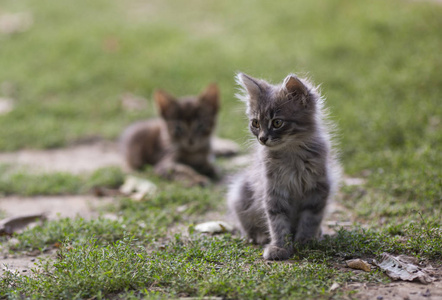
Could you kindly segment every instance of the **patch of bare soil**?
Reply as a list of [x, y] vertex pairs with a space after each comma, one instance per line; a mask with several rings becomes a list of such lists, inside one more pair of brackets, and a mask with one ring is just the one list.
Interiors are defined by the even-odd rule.
[[37, 269], [36, 263], [41, 259], [49, 258], [54, 256], [55, 251], [51, 251], [51, 253], [38, 254], [38, 258], [32, 254], [20, 256], [7, 254], [3, 254], [0, 258], [0, 277], [7, 271], [16, 272], [21, 275], [31, 275], [32, 273], [31, 269]]
[[420, 300], [424, 299], [431, 300], [438, 300], [442, 299], [442, 284], [441, 279], [442, 275], [442, 271], [439, 267], [439, 280], [433, 283], [428, 285], [412, 282], [393, 282], [389, 284], [385, 284], [381, 285], [377, 284], [365, 284], [357, 283], [349, 285], [344, 289], [357, 292], [351, 295], [350, 299], [370, 300], [374, 299], [379, 300], [391, 300], [395, 299], [408, 300]]
[[15, 152], [8, 152], [0, 153], [0, 163], [6, 163], [18, 166], [24, 166], [39, 172], [52, 172], [57, 171], [78, 174], [84, 172], [90, 172], [103, 167], [112, 166], [117, 166], [125, 168], [124, 162], [116, 144], [111, 142], [106, 142], [101, 141], [90, 144], [72, 146], [74, 147], [45, 150], [22, 150]]
[[113, 203], [113, 198], [109, 197], [97, 197], [89, 195], [81, 195], [79, 196], [46, 196], [24, 197], [13, 196], [0, 198], [0, 210], [7, 215], [5, 217], [13, 217], [30, 214], [45, 214], [48, 219], [51, 220], [58, 218], [68, 217], [73, 218], [78, 216], [88, 220], [99, 216], [100, 207]]

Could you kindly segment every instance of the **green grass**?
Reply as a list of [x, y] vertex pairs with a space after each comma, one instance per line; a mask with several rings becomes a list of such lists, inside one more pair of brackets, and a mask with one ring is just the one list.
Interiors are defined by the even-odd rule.
[[[177, 237], [162, 250], [147, 252], [144, 246], [137, 245], [137, 241], [127, 238], [103, 247], [92, 239], [88, 244], [68, 250], [61, 248], [58, 261], [54, 265], [43, 264], [42, 276], [38, 275], [36, 279], [32, 279], [26, 285], [31, 291], [43, 298], [75, 298], [86, 298], [92, 295], [104, 295], [128, 289], [139, 289], [145, 296], [168, 294], [173, 297], [192, 295], [200, 296], [211, 295], [218, 295], [230, 298], [249, 298], [264, 297], [284, 293], [295, 296], [325, 294], [334, 277], [340, 275], [327, 264], [321, 263], [303, 262], [292, 264], [276, 264], [272, 268], [262, 261], [255, 263], [259, 255], [257, 250], [230, 236], [223, 236], [219, 238], [196, 238], [189, 242]], [[20, 280], [10, 279], [19, 283], [12, 295], [20, 294]], [[322, 275], [318, 278], [318, 270]], [[313, 291], [305, 286], [313, 287]], [[230, 247], [224, 248], [227, 243]]]
[[[271, 4], [265, 1], [151, 1], [147, 4], [136, 0], [20, 1], [2, 0], [2, 12], [31, 11], [35, 21], [29, 31], [9, 36], [0, 35], [0, 97], [14, 99], [14, 111], [0, 117], [0, 152], [28, 148], [48, 148], [65, 146], [88, 137], [116, 139], [127, 123], [156, 115], [151, 97], [155, 88], [163, 88], [177, 95], [196, 94], [212, 81], [218, 82], [222, 93], [222, 108], [218, 125], [218, 135], [244, 143], [248, 138], [243, 105], [233, 97], [237, 90], [233, 77], [238, 70], [279, 83], [290, 72], [306, 74], [322, 87], [333, 119], [338, 125], [341, 156], [346, 174], [367, 179], [364, 186], [343, 188], [339, 199], [365, 227], [339, 231], [336, 236], [299, 248], [291, 263], [264, 263], [260, 255], [262, 250], [230, 235], [211, 237], [175, 233], [203, 219], [206, 212], [224, 211], [224, 187], [213, 186], [206, 189], [186, 189], [179, 185], [166, 183], [151, 176], [151, 171], [143, 173], [159, 185], [160, 194], [142, 203], [123, 198], [118, 206], [107, 208], [118, 215], [118, 221], [101, 218], [89, 221], [80, 219], [52, 221], [16, 236], [19, 242], [10, 251], [45, 250], [62, 241], [58, 259], [42, 263], [43, 271], [30, 277], [7, 274], [0, 283], [0, 298], [19, 298], [24, 295], [37, 298], [157, 298], [187, 296], [220, 296], [228, 298], [328, 298], [334, 295], [327, 290], [333, 282], [364, 281], [383, 282], [387, 279], [377, 271], [359, 275], [344, 272], [336, 267], [346, 259], [358, 257], [376, 258], [383, 252], [413, 255], [436, 264], [441, 262], [442, 154], [442, 65], [441, 6], [433, 3], [401, 1], [353, 1], [345, 0], [294, 2], [286, 0]], [[121, 170], [108, 168], [89, 174], [48, 173], [42, 174], [19, 171], [14, 166], [0, 165], [0, 195], [72, 194], [87, 193], [93, 186], [117, 186], [124, 178]], [[147, 111], [126, 111], [121, 104], [121, 95], [130, 93], [147, 98]], [[6, 247], [4, 236], [0, 243]]]
[[[124, 226], [115, 221], [102, 220], [87, 222], [76, 220], [72, 229], [65, 226], [71, 224], [67, 219], [56, 224], [51, 224], [43, 229], [39, 228], [19, 237], [22, 245], [32, 234], [43, 232], [44, 242], [55, 242], [45, 239], [44, 233], [53, 231], [67, 234], [55, 260], [41, 261], [39, 270], [35, 270], [33, 276], [27, 277], [18, 276], [11, 272], [6, 274], [0, 284], [0, 296], [14, 298], [23, 295], [31, 295], [36, 298], [77, 299], [118, 294], [122, 295], [130, 291], [137, 291], [138, 297], [163, 296], [221, 296], [234, 299], [297, 297], [327, 298], [332, 295], [328, 290], [333, 282], [359, 281], [364, 282], [381, 282], [386, 280], [379, 271], [356, 275], [349, 272], [342, 272], [335, 266], [346, 259], [364, 257], [377, 257], [383, 252], [419, 255], [440, 259], [441, 235], [429, 232], [427, 236], [420, 236], [423, 227], [402, 228], [400, 235], [410, 237], [406, 242], [399, 242], [396, 229], [390, 229], [389, 233], [378, 233], [374, 231], [358, 230], [350, 232], [341, 229], [335, 237], [329, 237], [322, 241], [299, 247], [293, 259], [287, 263], [265, 263], [261, 257], [262, 250], [228, 234], [216, 237], [209, 237], [191, 234], [188, 238], [178, 235], [159, 241], [152, 231], [132, 227], [129, 222], [123, 222]], [[153, 221], [147, 216], [147, 221]]]
[[13, 194], [26, 196], [37, 195], [51, 195], [74, 194], [82, 194], [91, 192], [94, 187], [118, 188], [123, 182], [124, 178], [124, 174], [118, 167], [106, 167], [98, 169], [90, 174], [76, 175], [64, 172], [50, 173], [41, 173], [29, 172], [24, 169], [15, 169], [10, 165], [0, 165], [0, 195], [9, 195]]

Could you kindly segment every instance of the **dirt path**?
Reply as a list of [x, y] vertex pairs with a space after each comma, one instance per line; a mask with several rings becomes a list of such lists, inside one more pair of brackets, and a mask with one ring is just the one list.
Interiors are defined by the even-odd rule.
[[56, 171], [67, 172], [75, 174], [86, 172], [90, 172], [103, 167], [112, 166], [118, 166], [124, 168], [125, 166], [117, 147], [116, 143], [99, 141], [91, 144], [79, 145], [67, 148], [44, 150], [22, 150], [15, 152], [6, 152], [0, 153], [0, 163], [5, 163], [20, 166], [24, 166], [39, 172], [52, 172]]
[[45, 196], [25, 197], [13, 196], [0, 198], [0, 210], [8, 217], [14, 217], [22, 215], [39, 214], [45, 214], [49, 220], [66, 217], [73, 218], [78, 216], [87, 219], [99, 217], [100, 207], [114, 203], [114, 199], [110, 197], [100, 197], [100, 198], [90, 195], [77, 195], [75, 196]]

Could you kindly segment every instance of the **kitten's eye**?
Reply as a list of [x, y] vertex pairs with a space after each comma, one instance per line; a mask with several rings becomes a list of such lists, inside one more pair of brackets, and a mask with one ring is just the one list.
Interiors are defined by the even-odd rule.
[[180, 124], [175, 124], [175, 128], [173, 129], [175, 129], [175, 133], [177, 134], [181, 134], [184, 130], [183, 131], [183, 126]]
[[283, 122], [281, 119], [274, 119], [272, 122], [272, 126], [275, 128], [280, 128], [282, 126]]
[[259, 128], [260, 127], [259, 123], [257, 119], [253, 119], [252, 122], [252, 126], [256, 128]]

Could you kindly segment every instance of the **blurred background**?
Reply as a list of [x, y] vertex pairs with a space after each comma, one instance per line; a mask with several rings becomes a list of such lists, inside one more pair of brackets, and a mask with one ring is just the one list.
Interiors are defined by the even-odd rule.
[[442, 5], [429, 1], [358, 1], [350, 0], [278, 1], [126, 0], [28, 1], [0, 0], [0, 94], [2, 111], [0, 115], [0, 152], [24, 149], [64, 147], [78, 141], [99, 138], [115, 141], [125, 126], [136, 120], [157, 115], [151, 97], [153, 90], [159, 87], [179, 96], [199, 93], [209, 82], [218, 82], [222, 95], [222, 108], [218, 125], [218, 134], [243, 144], [248, 138], [243, 106], [233, 95], [238, 91], [233, 77], [238, 70], [279, 84], [289, 72], [310, 77], [316, 84], [320, 84], [332, 117], [338, 126], [342, 160], [347, 174], [368, 178], [377, 189], [388, 191], [388, 201], [397, 198], [419, 202], [419, 207], [430, 208], [441, 204], [442, 82]]
[[[143, 295], [155, 297], [219, 296], [231, 299], [269, 298], [338, 298], [342, 295], [364, 299], [381, 293], [370, 291], [388, 280], [381, 271], [354, 273], [343, 267], [345, 258], [381, 258], [383, 252], [409, 255], [440, 268], [442, 241], [442, 6], [442, 0], [312, 0], [308, 1], [226, 0], [0, 0], [0, 235], [4, 234], [8, 216], [23, 227], [49, 211], [48, 222], [12, 236], [0, 236], [0, 276], [10, 264], [24, 276], [13, 275], [0, 282], [0, 297], [55, 299], [68, 298], [103, 298], [140, 299]], [[279, 84], [290, 72], [307, 77], [320, 86], [332, 119], [337, 125], [337, 139], [345, 172], [344, 183], [322, 225], [334, 236], [298, 249], [290, 264], [266, 264], [261, 259], [262, 250], [227, 234], [214, 237], [192, 234], [199, 222], [224, 219], [226, 185], [212, 185], [207, 188], [188, 188], [156, 178], [151, 169], [128, 173], [123, 166], [115, 143], [125, 127], [135, 121], [158, 115], [151, 96], [158, 87], [178, 96], [199, 94], [210, 82], [217, 82], [221, 91], [222, 105], [216, 134], [240, 143], [245, 154], [249, 138], [244, 104], [235, 98], [238, 88], [233, 78], [238, 71]], [[159, 192], [143, 201], [120, 195], [116, 189], [132, 178], [153, 181]], [[439, 296], [441, 288], [435, 284], [417, 288], [412, 293], [400, 282], [396, 291], [383, 294], [384, 299], [405, 293], [403, 298]], [[42, 272], [27, 272], [37, 259], [33, 255], [54, 255]], [[224, 169], [237, 158], [217, 160], [217, 164]], [[360, 295], [347, 291], [352, 286]]]

